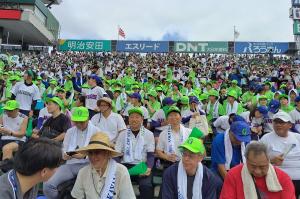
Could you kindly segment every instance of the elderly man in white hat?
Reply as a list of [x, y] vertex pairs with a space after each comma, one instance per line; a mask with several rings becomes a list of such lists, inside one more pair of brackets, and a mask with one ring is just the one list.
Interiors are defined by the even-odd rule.
[[71, 193], [72, 197], [79, 199], [93, 199], [97, 198], [104, 199], [108, 198], [115, 199], [132, 199], [136, 198], [133, 189], [128, 171], [126, 167], [121, 164], [117, 163], [113, 158], [122, 155], [112, 148], [110, 143], [109, 138], [105, 133], [95, 133], [91, 138], [89, 144], [85, 147], [80, 148], [75, 151], [81, 154], [87, 155], [90, 161], [90, 164], [84, 167], [79, 171], [75, 184]]
[[116, 113], [112, 112], [112, 101], [111, 99], [107, 97], [103, 97], [97, 101], [97, 105], [100, 111], [100, 113], [98, 113], [91, 118], [91, 122], [101, 130], [101, 132], [102, 132], [106, 133], [109, 137], [111, 142], [115, 142], [120, 132], [125, 131], [127, 129], [124, 121], [121, 115]]
[[261, 142], [267, 145], [271, 163], [276, 166], [280, 168], [289, 175], [293, 182], [295, 187], [296, 197], [299, 197], [300, 193], [300, 138], [300, 134], [289, 131], [292, 126], [292, 119], [288, 113], [280, 111], [273, 116], [273, 126], [274, 132], [268, 133], [262, 137]]

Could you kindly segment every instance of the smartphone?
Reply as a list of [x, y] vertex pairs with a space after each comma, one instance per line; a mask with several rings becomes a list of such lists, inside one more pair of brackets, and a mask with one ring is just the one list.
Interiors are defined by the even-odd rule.
[[70, 151], [65, 153], [68, 154], [66, 155], [72, 156], [78, 153], [74, 151]]
[[285, 150], [283, 154], [283, 158], [285, 158], [290, 151], [297, 146], [295, 145], [297, 144], [292, 144], [288, 146], [285, 148]]

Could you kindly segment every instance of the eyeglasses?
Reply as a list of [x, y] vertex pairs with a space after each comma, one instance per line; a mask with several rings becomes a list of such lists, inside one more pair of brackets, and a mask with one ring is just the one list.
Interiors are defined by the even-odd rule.
[[193, 159], [199, 156], [199, 154], [193, 153], [190, 152], [186, 150], [183, 150], [181, 151], [182, 157], [186, 158]]

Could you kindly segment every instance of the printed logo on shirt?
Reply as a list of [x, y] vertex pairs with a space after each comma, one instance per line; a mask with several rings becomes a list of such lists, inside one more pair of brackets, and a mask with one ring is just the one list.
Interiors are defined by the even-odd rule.
[[243, 129], [242, 131], [242, 135], [245, 136], [247, 135], [247, 133], [246, 129]]
[[87, 95], [86, 98], [89, 99], [97, 99], [97, 95], [91, 94], [89, 95]]
[[20, 90], [16, 93], [19, 94], [29, 96], [31, 97], [32, 94], [29, 92], [22, 90]]

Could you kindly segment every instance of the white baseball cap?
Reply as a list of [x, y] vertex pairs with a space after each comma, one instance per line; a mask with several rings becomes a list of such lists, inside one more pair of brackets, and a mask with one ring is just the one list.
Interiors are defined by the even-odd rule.
[[273, 120], [276, 119], [280, 119], [285, 122], [292, 122], [292, 118], [291, 117], [288, 113], [281, 111], [277, 112], [275, 115], [274, 113]]

